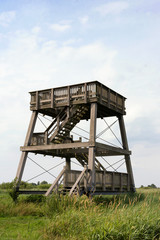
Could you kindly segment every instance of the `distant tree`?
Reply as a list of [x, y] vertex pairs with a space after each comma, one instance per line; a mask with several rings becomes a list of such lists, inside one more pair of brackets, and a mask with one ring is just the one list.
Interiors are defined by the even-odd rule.
[[143, 184], [142, 186], [141, 184], [140, 188], [144, 188]]
[[150, 184], [152, 185], [148, 185], [148, 187], [152, 188], [156, 188], [158, 187], [154, 184]]
[[47, 181], [43, 181], [42, 180], [41, 185], [48, 184], [48, 182]]
[[31, 185], [36, 186], [38, 184], [34, 183], [31, 183]]
[[0, 184], [0, 188], [3, 189], [12, 189], [13, 187], [13, 181], [11, 182], [2, 182], [4, 183]]

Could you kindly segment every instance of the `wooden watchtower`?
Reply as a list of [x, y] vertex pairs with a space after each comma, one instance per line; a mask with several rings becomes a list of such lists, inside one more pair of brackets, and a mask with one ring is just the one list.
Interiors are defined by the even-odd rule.
[[[84, 194], [115, 194], [125, 192], [135, 191], [135, 187], [131, 163], [130, 156], [131, 152], [129, 151], [123, 116], [125, 114], [125, 97], [96, 81], [85, 83], [30, 92], [31, 97], [30, 108], [32, 114], [25, 141], [24, 145], [21, 149], [22, 153], [18, 168], [16, 177], [17, 185], [17, 191], [22, 192], [19, 188], [25, 166], [27, 156], [29, 152], [37, 154], [49, 155], [49, 156], [65, 158], [66, 160], [66, 165], [48, 190], [43, 194], [48, 195], [53, 191], [58, 193], [59, 189], [59, 186], [63, 184], [63, 193], [68, 190], [70, 195], [75, 193]], [[114, 116], [119, 120], [119, 127], [122, 143], [122, 147], [115, 147], [108, 144], [104, 144], [96, 141], [96, 122], [97, 118], [106, 118]], [[100, 156], [116, 156], [119, 155], [124, 155], [127, 173], [107, 171], [101, 162], [97, 158]], [[90, 119], [89, 139], [88, 141], [76, 140], [76, 142], [70, 134], [71, 131], [81, 120]], [[35, 125], [37, 120], [38, 114], [41, 114], [52, 117], [52, 121], [45, 131], [38, 133], [34, 132]], [[76, 158], [77, 160], [83, 167], [83, 171], [73, 170], [72, 171], [70, 162], [72, 158]]]

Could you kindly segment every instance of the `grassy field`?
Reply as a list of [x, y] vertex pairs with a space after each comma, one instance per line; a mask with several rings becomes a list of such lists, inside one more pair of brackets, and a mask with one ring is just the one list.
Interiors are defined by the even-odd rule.
[[42, 196], [19, 196], [17, 203], [14, 203], [8, 192], [0, 191], [0, 239], [5, 240], [20, 239], [18, 240], [50, 239], [65, 240], [63, 239], [83, 240], [87, 239], [96, 240], [111, 239], [115, 240], [132, 239], [146, 239], [150, 240], [155, 239], [160, 239], [160, 189], [138, 189], [136, 194], [130, 195], [95, 197], [91, 200], [84, 196], [80, 198], [64, 196], [52, 196], [46, 199]]

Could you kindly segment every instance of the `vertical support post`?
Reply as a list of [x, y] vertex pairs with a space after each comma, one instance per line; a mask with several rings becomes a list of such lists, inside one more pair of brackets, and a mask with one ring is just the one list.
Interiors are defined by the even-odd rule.
[[112, 191], [116, 190], [115, 189], [115, 172], [112, 172]]
[[48, 132], [46, 130], [44, 137], [44, 144], [47, 145], [48, 143]]
[[[28, 153], [29, 152], [22, 152], [18, 168], [16, 176], [16, 188], [18, 189], [20, 184], [24, 169]], [[30, 122], [27, 133], [24, 144], [24, 146], [29, 146], [31, 141], [31, 139], [34, 129], [37, 118], [38, 113], [35, 111], [33, 111], [31, 117]]]
[[[118, 119], [119, 119], [119, 124], [120, 128], [121, 136], [123, 147], [124, 149], [129, 151], [128, 143], [127, 138], [125, 127], [123, 116], [122, 114]], [[130, 185], [131, 183], [131, 188], [134, 192], [135, 190], [135, 186], [133, 174], [131, 163], [130, 155], [128, 153], [126, 156], [125, 154], [125, 159], [127, 171], [129, 175]]]
[[100, 97], [99, 95], [100, 99], [100, 103], [102, 104], [102, 87], [103, 87], [101, 83], [99, 87], [100, 89]]
[[84, 86], [84, 102], [87, 103], [87, 83], [85, 83]]
[[95, 147], [96, 131], [96, 126], [97, 110], [97, 103], [93, 103], [91, 104], [90, 113], [90, 144], [91, 142], [94, 146], [89, 147], [88, 165], [88, 167], [89, 171], [90, 170], [89, 186], [91, 189], [95, 189], [96, 182], [95, 177]]
[[107, 91], [108, 95], [107, 97], [108, 99], [108, 108], [110, 108], [110, 89], [108, 89], [108, 93]]
[[106, 191], [106, 170], [104, 170], [103, 173], [102, 177], [102, 181], [103, 191]]
[[116, 112], [118, 108], [118, 96], [116, 92]]
[[86, 169], [84, 177], [84, 189], [87, 194], [88, 190], [88, 168], [86, 164], [84, 167]]
[[54, 108], [54, 89], [52, 87], [51, 92], [51, 108]]
[[71, 162], [69, 157], [66, 157], [66, 170], [71, 170]]
[[36, 110], [40, 109], [39, 108], [39, 94], [37, 90], [36, 92]]
[[67, 88], [68, 94], [67, 102], [68, 104], [66, 105], [70, 106], [70, 86], [68, 86], [68, 90]]
[[121, 172], [120, 175], [120, 190], [122, 193], [123, 187], [123, 181], [122, 183], [123, 179], [123, 176]]

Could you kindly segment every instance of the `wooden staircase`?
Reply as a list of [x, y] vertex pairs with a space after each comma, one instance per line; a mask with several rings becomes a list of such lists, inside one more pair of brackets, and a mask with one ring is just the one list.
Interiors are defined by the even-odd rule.
[[[82, 154], [80, 155], [75, 155], [75, 157], [83, 167], [86, 165], [88, 165], [88, 154]], [[106, 170], [103, 166], [96, 157], [95, 160], [95, 169], [100, 170], [106, 171], [104, 170]]]
[[71, 130], [76, 126], [76, 124], [80, 122], [80, 121], [88, 111], [89, 110], [88, 106], [82, 105], [73, 105], [71, 109], [67, 111], [67, 109], [65, 108], [59, 113], [55, 119], [46, 130], [45, 133], [46, 136], [47, 134], [47, 140], [48, 138], [50, 142], [57, 144], [62, 143], [68, 139], [70, 139], [71, 141], [70, 134]]

